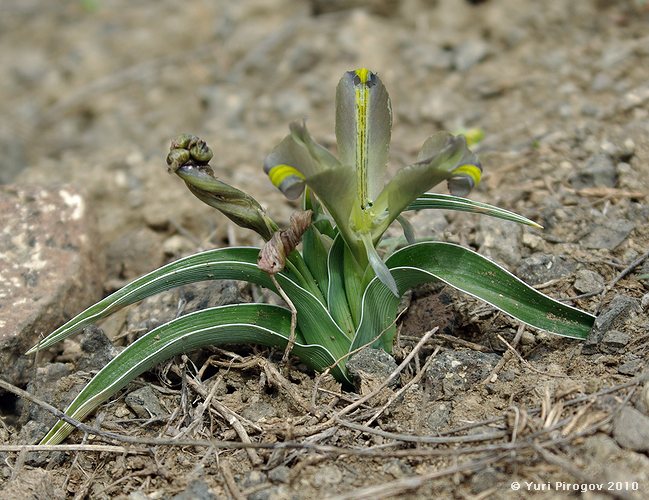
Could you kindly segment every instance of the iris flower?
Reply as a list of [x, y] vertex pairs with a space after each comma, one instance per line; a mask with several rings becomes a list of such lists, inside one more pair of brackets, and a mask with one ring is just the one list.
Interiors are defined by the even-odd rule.
[[290, 125], [290, 132], [265, 159], [264, 168], [272, 183], [290, 199], [297, 199], [307, 187], [328, 211], [357, 264], [364, 270], [369, 264], [379, 279], [397, 296], [397, 286], [388, 268], [378, 254], [375, 246], [389, 226], [419, 196], [446, 179], [451, 195], [464, 196], [479, 183], [482, 170], [478, 157], [468, 149], [464, 136], [441, 132], [434, 134], [425, 141], [415, 162], [402, 168], [390, 179], [385, 178], [392, 124], [390, 98], [378, 75], [364, 68], [344, 73], [337, 87], [336, 98], [336, 133], [338, 158], [310, 137], [304, 122], [295, 122]]

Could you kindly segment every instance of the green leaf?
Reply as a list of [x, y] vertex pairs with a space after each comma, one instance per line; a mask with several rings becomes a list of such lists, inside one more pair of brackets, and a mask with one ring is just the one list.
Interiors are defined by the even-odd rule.
[[345, 291], [344, 268], [345, 243], [340, 235], [334, 241], [332, 246], [329, 251], [327, 262], [328, 283], [327, 298], [328, 309], [335, 321], [347, 335], [351, 340], [355, 331], [355, 325], [353, 320]]
[[302, 238], [303, 259], [317, 283], [322, 295], [326, 296], [328, 288], [328, 280], [327, 265], [328, 249], [323, 241], [325, 237], [321, 234], [315, 225], [311, 225]]
[[319, 200], [329, 213], [335, 222], [338, 230], [350, 245], [357, 243], [355, 237], [350, 227], [349, 219], [356, 193], [355, 186], [356, 186], [353, 171], [344, 165], [339, 167], [328, 169], [316, 175], [306, 178], [306, 183], [313, 191], [317, 195]]
[[[210, 345], [235, 344], [258, 344], [281, 348], [286, 346], [290, 330], [290, 312], [282, 307], [260, 304], [237, 304], [207, 309], [180, 317], [149, 332], [125, 349], [92, 378], [66, 410], [66, 415], [81, 421], [95, 409], [138, 376], [156, 365], [176, 355]], [[301, 333], [297, 331], [297, 339], [292, 352], [313, 369], [321, 371], [334, 364], [336, 359], [329, 351], [321, 346], [306, 344]], [[73, 430], [73, 426], [59, 420], [42, 440], [40, 444], [58, 444]], [[345, 371], [337, 366], [331, 372], [339, 380], [349, 383]]]
[[358, 326], [361, 315], [361, 309], [362, 297], [365, 286], [363, 282], [363, 278], [365, 270], [358, 262], [347, 245], [343, 245], [343, 266], [342, 270], [344, 285], [344, 291], [354, 324]]
[[518, 214], [489, 204], [447, 194], [424, 193], [408, 206], [405, 210], [438, 209], [444, 209], [482, 214], [539, 228], [543, 228], [539, 224]]
[[43, 340], [29, 350], [28, 354], [47, 348], [88, 326], [128, 305], [132, 304], [161, 292], [186, 284], [215, 279], [232, 279], [252, 282], [272, 289], [273, 285], [267, 274], [259, 269], [256, 264], [259, 249], [248, 247], [235, 247], [210, 250], [179, 259], [155, 270], [134, 280], [117, 291], [82, 312], [54, 331]]
[[[180, 259], [139, 278], [87, 309], [53, 332], [41, 342], [27, 352], [32, 353], [48, 347], [69, 336], [81, 329], [111, 314], [124, 307], [161, 292], [181, 285], [202, 281], [220, 279], [230, 279], [251, 282], [274, 290], [274, 286], [267, 274], [258, 268], [256, 260], [260, 249], [249, 247], [240, 247], [211, 250]], [[331, 346], [333, 352], [339, 357], [346, 353], [349, 341], [330, 316], [322, 301], [309, 291], [302, 287], [295, 275], [286, 270], [277, 275], [277, 279], [299, 310], [298, 323], [307, 334], [308, 342]], [[343, 338], [342, 343], [338, 342], [337, 338]]]
[[258, 202], [249, 195], [217, 179], [209, 165], [203, 166], [185, 165], [175, 170], [176, 174], [185, 182], [188, 188], [195, 196], [208, 205], [219, 210], [237, 225], [255, 231], [266, 240], [270, 239], [272, 235], [278, 228], [275, 222], [268, 217]]
[[[539, 292], [490, 260], [470, 250], [454, 244], [439, 242], [421, 242], [404, 248], [394, 253], [386, 262], [402, 294], [408, 289], [424, 283], [439, 280], [486, 302], [526, 324], [561, 336], [578, 339], [586, 339], [595, 321], [594, 316], [559, 302]], [[351, 351], [368, 342], [380, 332], [388, 327], [394, 319], [399, 301], [376, 277], [365, 290], [362, 302], [362, 317], [351, 347]]]

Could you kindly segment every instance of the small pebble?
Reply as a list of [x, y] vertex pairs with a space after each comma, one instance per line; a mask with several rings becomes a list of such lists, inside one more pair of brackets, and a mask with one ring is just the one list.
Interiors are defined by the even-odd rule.
[[629, 360], [618, 366], [618, 373], [623, 375], [634, 376], [639, 374], [644, 365], [643, 361], [639, 358], [635, 358]]
[[[392, 356], [386, 352], [380, 349], [366, 348], [352, 356], [347, 364], [347, 368], [351, 376], [360, 381], [366, 378], [377, 378], [384, 381], [397, 367], [396, 362]], [[396, 386], [400, 380], [396, 377], [390, 384], [390, 388]]]
[[641, 305], [642, 309], [646, 311], [647, 310], [649, 309], [649, 293], [645, 293], [641, 299]]
[[[617, 182], [617, 174], [614, 161], [608, 153], [600, 153], [593, 156], [570, 178], [570, 182], [573, 188], [577, 189], [581, 189], [589, 187], [615, 187]], [[612, 144], [610, 148], [615, 148]]]
[[577, 271], [575, 281], [573, 286], [579, 293], [592, 293], [600, 291], [604, 285], [604, 280], [602, 276], [593, 271], [584, 269]]
[[167, 415], [167, 413], [162, 407], [157, 396], [151, 387], [147, 385], [126, 395], [125, 400], [126, 405], [140, 418], [144, 419], [157, 418], [161, 418]]
[[313, 477], [313, 484], [317, 487], [321, 487], [335, 485], [340, 483], [343, 479], [343, 475], [339, 467], [332, 465], [325, 465], [320, 467]]
[[581, 243], [586, 247], [590, 249], [600, 249], [613, 250], [619, 246], [629, 235], [635, 228], [635, 224], [631, 221], [623, 219], [607, 220], [601, 223], [596, 223], [591, 226], [588, 234]]
[[613, 437], [621, 447], [634, 451], [641, 452], [649, 452], [649, 417], [634, 408], [630, 406], [625, 406], [614, 421], [613, 428]]
[[619, 352], [623, 350], [630, 340], [630, 337], [628, 333], [623, 332], [616, 330], [611, 330], [606, 332], [602, 338], [600, 346], [600, 352], [611, 354]]
[[283, 465], [281, 465], [271, 470], [268, 474], [268, 478], [272, 481], [278, 483], [288, 483], [290, 480], [290, 467]]

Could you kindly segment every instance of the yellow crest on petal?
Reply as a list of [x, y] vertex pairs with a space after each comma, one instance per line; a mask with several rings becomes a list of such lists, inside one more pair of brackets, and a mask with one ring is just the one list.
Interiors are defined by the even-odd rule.
[[452, 175], [463, 176], [467, 176], [471, 179], [472, 183], [472, 187], [477, 186], [480, 182], [482, 170], [479, 166], [472, 164], [466, 164], [458, 167], [452, 171]]

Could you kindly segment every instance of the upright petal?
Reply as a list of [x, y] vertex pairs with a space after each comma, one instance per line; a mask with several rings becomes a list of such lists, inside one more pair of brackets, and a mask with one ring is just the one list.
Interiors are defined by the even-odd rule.
[[390, 100], [387, 91], [378, 76], [365, 68], [346, 72], [338, 84], [336, 98], [336, 134], [340, 160], [345, 165], [352, 166], [356, 172], [358, 196], [362, 210], [371, 205], [383, 188], [391, 133], [392, 118]]

